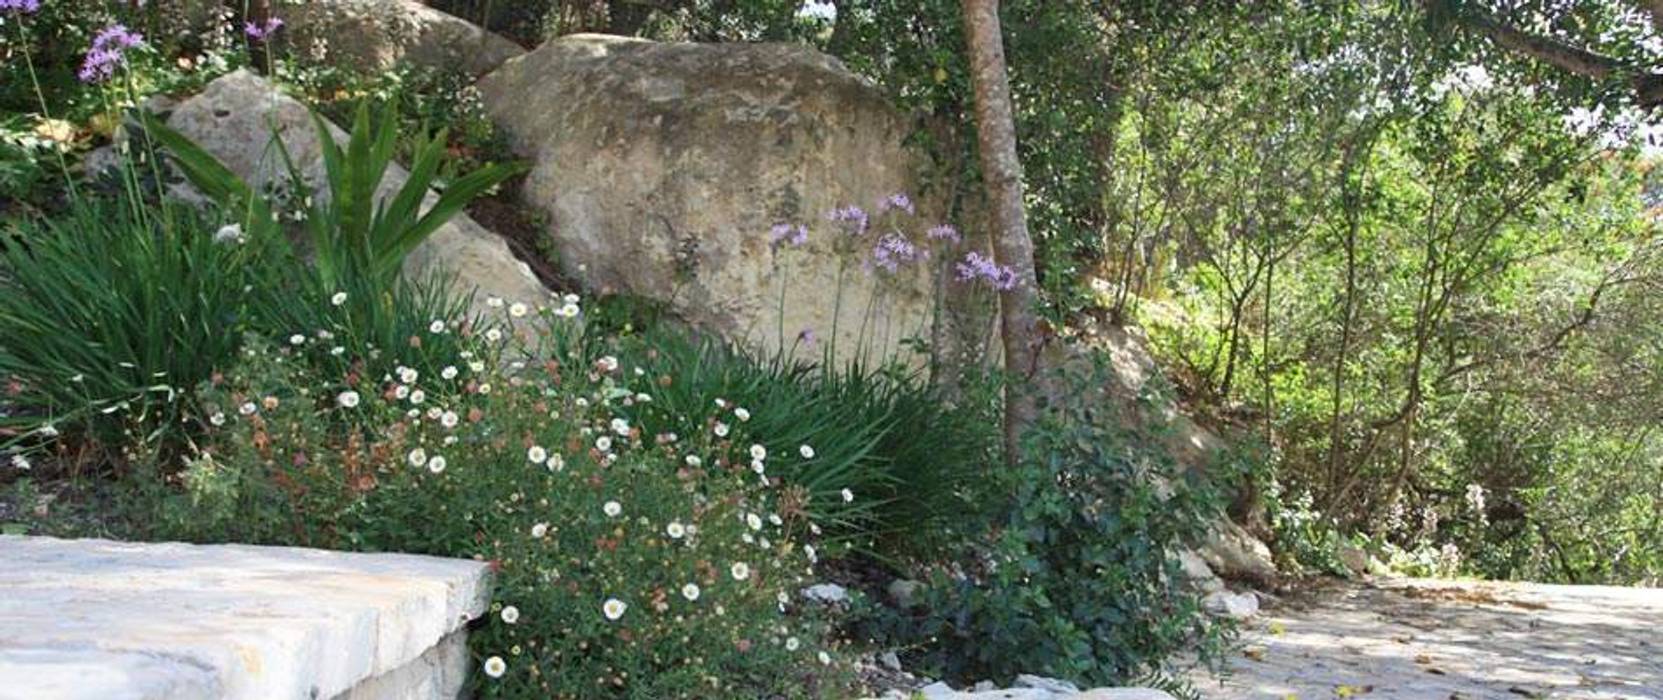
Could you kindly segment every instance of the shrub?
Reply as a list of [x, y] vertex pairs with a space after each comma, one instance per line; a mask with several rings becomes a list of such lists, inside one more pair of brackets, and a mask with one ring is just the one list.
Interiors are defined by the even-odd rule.
[[[580, 342], [546, 344], [568, 350], [533, 360], [522, 345], [466, 333], [452, 372], [399, 371], [386, 378], [353, 371], [315, 372], [293, 346], [252, 341], [240, 366], [202, 387], [205, 446], [180, 476], [182, 490], [145, 493], [129, 502], [129, 517], [149, 535], [426, 553], [489, 560], [498, 575], [491, 617], [469, 637], [485, 673], [475, 675], [475, 690], [484, 697], [812, 697], [843, 694], [850, 679], [821, 623], [797, 607], [793, 594], [813, 581], [815, 552], [805, 511], [779, 479], [758, 479], [753, 446], [770, 438], [706, 397], [683, 421], [706, 429], [670, 436], [631, 420], [629, 409], [658, 401], [662, 376], [637, 372], [626, 359], [587, 357]], [[581, 322], [550, 316], [562, 336]], [[713, 429], [719, 421], [732, 425], [724, 436]], [[765, 465], [784, 458], [764, 454]]]
[[893, 367], [875, 370], [856, 363], [831, 368], [791, 360], [778, 354], [764, 358], [712, 338], [659, 326], [604, 344], [605, 350], [626, 358], [660, 383], [652, 402], [624, 409], [634, 420], [656, 432], [695, 433], [711, 426], [687, 423], [687, 416], [701, 416], [718, 396], [732, 409], [726, 423], [761, 436], [770, 474], [799, 490], [806, 513], [834, 539], [861, 546], [881, 544], [888, 549], [922, 548], [977, 509], [977, 501], [967, 488], [998, 444], [991, 417], [977, 412], [978, 405], [951, 405], [916, 374]]
[[268, 285], [260, 259], [271, 252], [269, 239], [223, 235], [217, 218], [167, 203], [150, 205], [126, 199], [107, 201], [82, 199], [64, 217], [24, 222], [0, 236], [0, 375], [10, 385], [4, 400], [18, 410], [9, 420], [27, 430], [55, 426], [84, 426], [107, 440], [136, 423], [147, 430], [171, 430], [189, 402], [189, 390], [231, 360], [255, 297]]
[[1167, 553], [1197, 540], [1221, 510], [1221, 499], [1198, 472], [1181, 472], [1164, 453], [1154, 452], [1122, 433], [1115, 420], [1088, 398], [1113, 379], [1101, 363], [1091, 372], [1066, 377], [1069, 400], [1049, 408], [1043, 421], [1031, 431], [1019, 467], [992, 473], [998, 487], [1012, 496], [1003, 511], [971, 545], [968, 561], [930, 571], [917, 609], [877, 614], [868, 624], [867, 634], [915, 649], [913, 663], [927, 672], [963, 681], [990, 678], [1007, 682], [1019, 671], [1061, 677], [1096, 685], [1113, 685], [1159, 673], [1162, 661], [1173, 652], [1194, 647], [1207, 660], [1218, 652], [1228, 630], [1203, 615], [1197, 594], [1188, 588], [1177, 561]]

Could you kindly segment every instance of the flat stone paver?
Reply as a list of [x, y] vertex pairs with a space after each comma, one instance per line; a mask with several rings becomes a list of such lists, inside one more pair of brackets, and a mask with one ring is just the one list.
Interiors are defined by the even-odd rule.
[[0, 535], [0, 700], [325, 699], [346, 695], [406, 697], [456, 692], [467, 657], [459, 651], [463, 624], [483, 613], [489, 599], [487, 567], [479, 562], [400, 554], [354, 554], [295, 548], [230, 545], [149, 544]]
[[1663, 589], [1404, 579], [1383, 579], [1368, 583], [1346, 583], [1299, 594], [1245, 624], [1244, 649], [1229, 661], [1229, 674], [1221, 678], [1197, 671], [1190, 676], [1206, 700], [1323, 700], [1346, 697], [1362, 700], [1473, 700], [1538, 698], [1556, 700], [1663, 700]]

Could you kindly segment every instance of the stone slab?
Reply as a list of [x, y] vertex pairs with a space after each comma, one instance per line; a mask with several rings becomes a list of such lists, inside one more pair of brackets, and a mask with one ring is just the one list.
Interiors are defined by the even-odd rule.
[[[274, 700], [307, 698], [436, 697], [455, 692], [467, 663], [461, 628], [488, 605], [489, 581], [484, 563], [402, 554], [354, 554], [296, 548], [231, 545], [147, 544], [0, 535], [0, 700], [213, 698]], [[403, 686], [388, 680], [414, 679]]]

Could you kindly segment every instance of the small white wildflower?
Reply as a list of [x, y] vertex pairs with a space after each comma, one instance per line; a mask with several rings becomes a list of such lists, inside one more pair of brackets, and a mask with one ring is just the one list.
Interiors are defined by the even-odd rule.
[[841, 489], [841, 495], [842, 499], [846, 502], [852, 502], [854, 499], [854, 495], [852, 491], [847, 488]]
[[556, 453], [550, 456], [545, 463], [545, 466], [552, 471], [562, 471], [565, 465], [564, 459], [561, 454]]
[[799, 446], [799, 453], [803, 459], [808, 460], [814, 458], [816, 454], [815, 450], [810, 445], [804, 444]]
[[542, 446], [534, 445], [527, 450], [527, 458], [530, 462], [539, 464], [544, 462], [548, 456], [547, 451]]
[[244, 239], [242, 227], [239, 224], [234, 223], [223, 226], [217, 230], [213, 237], [213, 241], [220, 244], [235, 243], [241, 243]]
[[623, 418], [613, 418], [609, 424], [613, 432], [620, 436], [629, 436], [631, 429], [627, 420]]
[[502, 339], [502, 334], [500, 330], [495, 328], [491, 328], [486, 331], [485, 336], [488, 341], [494, 343], [498, 342]]
[[812, 545], [805, 545], [803, 549], [805, 554], [811, 563], [817, 563], [817, 553], [816, 548]]
[[441, 378], [447, 380], [453, 380], [458, 376], [459, 370], [454, 366], [447, 366], [440, 371]]
[[603, 506], [603, 512], [609, 517], [618, 517], [621, 513], [621, 505], [616, 501], [607, 501]]
[[436, 455], [432, 457], [428, 460], [428, 468], [431, 473], [438, 474], [443, 472], [447, 465], [447, 461], [445, 457]]
[[340, 356], [344, 354], [347, 349], [343, 346], [336, 346], [331, 348], [329, 352], [330, 356]]
[[573, 318], [579, 315], [580, 311], [579, 307], [575, 304], [571, 303], [566, 303], [560, 307], [556, 313], [560, 316], [566, 318]]
[[666, 534], [673, 539], [680, 539], [686, 535], [685, 527], [678, 521], [671, 521], [666, 527]]
[[14, 454], [11, 459], [11, 465], [16, 469], [20, 471], [27, 471], [32, 468], [32, 464], [28, 458], [21, 454]]
[[757, 515], [753, 513], [747, 513], [745, 517], [746, 524], [753, 530], [760, 530], [763, 525], [762, 519]]
[[613, 442], [611, 437], [602, 435], [595, 442], [595, 448], [602, 452], [609, 452], [612, 448]]
[[226, 417], [223, 412], [216, 411], [209, 416], [209, 422], [214, 426], [218, 427], [224, 425], [226, 421]]
[[600, 358], [596, 363], [596, 367], [604, 373], [611, 373], [616, 371], [619, 367], [619, 363], [616, 357], [608, 355]]
[[819, 662], [825, 665], [831, 665], [832, 660], [829, 654], [824, 651], [820, 651], [817, 656]]
[[504, 301], [502, 298], [495, 296], [489, 296], [486, 300], [486, 305], [491, 308], [500, 308], [504, 305]]
[[783, 519], [777, 514], [770, 513], [766, 519], [773, 525], [777, 527], [783, 525]]
[[410, 465], [418, 467], [425, 465], [429, 459], [424, 449], [419, 447], [412, 450], [407, 456], [407, 460]]
[[543, 522], [539, 522], [531, 526], [530, 533], [533, 538], [540, 539], [546, 536], [549, 528], [548, 524]]
[[406, 385], [401, 384], [394, 387], [394, 395], [396, 399], [401, 400], [407, 399], [410, 394], [410, 387]]
[[411, 392], [409, 398], [410, 403], [415, 404], [422, 404], [425, 400], [426, 396], [424, 391], [418, 389]]
[[491, 656], [484, 662], [483, 667], [484, 672], [492, 678], [499, 678], [503, 676], [507, 669], [505, 661], [500, 656]]
[[303, 345], [306, 341], [306, 335], [296, 333], [289, 338], [290, 345], [298, 346]]
[[477, 374], [485, 371], [486, 367], [485, 363], [482, 361], [477, 360], [469, 362], [469, 370], [472, 372]]
[[519, 610], [514, 606], [510, 605], [504, 607], [500, 612], [500, 617], [503, 622], [511, 625], [516, 624], [520, 617]]
[[713, 400], [717, 407], [721, 409], [725, 409], [728, 405], [726, 400], [721, 398], [717, 398]]
[[730, 573], [735, 580], [746, 580], [750, 575], [750, 569], [747, 563], [740, 562], [733, 564], [730, 568]]
[[734, 409], [734, 415], [742, 422], [748, 422], [751, 417], [751, 413], [746, 409], [742, 407]]
[[718, 437], [727, 437], [730, 430], [729, 426], [725, 423], [718, 422], [714, 428], [714, 434]]
[[446, 328], [445, 322], [441, 320], [433, 320], [428, 327], [430, 333], [436, 334], [440, 334], [444, 332]]
[[244, 416], [249, 416], [254, 414], [257, 410], [257, 406], [252, 402], [244, 402], [239, 408], [239, 413]]
[[446, 410], [439, 416], [439, 421], [442, 426], [448, 429], [456, 427], [459, 422], [459, 415], [453, 411]]
[[693, 583], [686, 583], [681, 590], [681, 594], [689, 601], [695, 601], [699, 598], [701, 591], [700, 587]]
[[603, 613], [608, 620], [616, 621], [624, 615], [627, 609], [627, 604], [615, 598], [609, 598], [603, 605]]
[[477, 392], [483, 395], [488, 395], [492, 390], [491, 384], [487, 383], [483, 383], [478, 386]]
[[766, 468], [766, 464], [761, 460], [753, 460], [751, 463], [752, 470], [759, 475], [765, 474]]
[[333, 306], [341, 306], [346, 302], [348, 295], [344, 292], [337, 292], [332, 296], [330, 301]]
[[796, 652], [800, 647], [800, 640], [796, 637], [793, 636], [788, 638], [785, 643], [785, 647], [787, 651]]
[[400, 381], [406, 384], [414, 384], [419, 378], [419, 372], [413, 368], [405, 367], [399, 367], [397, 370]]
[[765, 447], [759, 444], [753, 444], [749, 449], [749, 453], [754, 460], [761, 460], [765, 459], [767, 455], [767, 451]]
[[529, 309], [525, 303], [516, 302], [509, 307], [509, 313], [512, 317], [517, 318], [523, 317], [528, 313]]

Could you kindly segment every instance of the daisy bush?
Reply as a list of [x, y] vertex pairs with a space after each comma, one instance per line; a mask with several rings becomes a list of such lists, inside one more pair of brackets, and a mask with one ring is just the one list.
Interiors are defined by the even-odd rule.
[[425, 553], [489, 561], [497, 587], [489, 615], [469, 636], [477, 662], [474, 689], [483, 697], [810, 697], [847, 695], [851, 675], [836, 640], [798, 591], [816, 582], [815, 567], [824, 553], [801, 490], [770, 474], [769, 465], [815, 454], [806, 444], [787, 455], [768, 450], [735, 401], [713, 395], [683, 419], [698, 430], [652, 430], [630, 418], [676, 378], [648, 372], [627, 357], [599, 354], [608, 346], [584, 337], [575, 301], [567, 297], [535, 309], [504, 303], [503, 329], [486, 332], [435, 322], [431, 332], [448, 334], [456, 355], [436, 370], [398, 361], [411, 347], [379, 349], [392, 370], [369, 372], [360, 347], [320, 365], [310, 339], [249, 339], [238, 366], [200, 387], [203, 443], [187, 465], [131, 515], [158, 536]]

